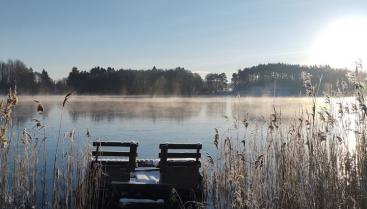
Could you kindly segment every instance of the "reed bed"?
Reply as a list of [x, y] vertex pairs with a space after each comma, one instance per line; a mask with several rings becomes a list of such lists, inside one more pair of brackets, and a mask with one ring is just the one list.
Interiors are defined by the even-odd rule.
[[[89, 145], [90, 137], [89, 130], [86, 134], [85, 138], [86, 143], [77, 146], [74, 142], [74, 130], [62, 133], [62, 116], [63, 112], [61, 110], [59, 132], [57, 143], [56, 150], [50, 148], [46, 146], [46, 141], [48, 140], [42, 119], [33, 119], [34, 123], [34, 127], [30, 130], [25, 129], [19, 133], [18, 129], [14, 128], [12, 122], [12, 112], [19, 101], [15, 90], [10, 90], [6, 100], [0, 103], [0, 209], [7, 209], [56, 208], [75, 209], [96, 208], [99, 195], [97, 190], [99, 181], [98, 180], [101, 174], [100, 169], [90, 170], [89, 167], [91, 158]], [[36, 100], [38, 113], [42, 113], [44, 110], [42, 103]], [[72, 94], [68, 94], [60, 104], [63, 108]], [[53, 159], [47, 158], [49, 152], [55, 153]]]
[[355, 73], [350, 75], [355, 91], [354, 97], [344, 98], [342, 91], [339, 98], [332, 98], [326, 97], [323, 102], [316, 98], [317, 92], [317, 85], [313, 85], [309, 74], [305, 74], [304, 79], [305, 87], [313, 102], [311, 109], [305, 111], [286, 123], [282, 121], [281, 110], [274, 107], [273, 112], [265, 123], [250, 121], [240, 112], [232, 118], [232, 130], [221, 133], [216, 129], [213, 143], [217, 151], [213, 156], [208, 155], [203, 167], [203, 172], [206, 204], [208, 208], [222, 209], [235, 208], [276, 208], [288, 209], [303, 208], [307, 209], [336, 208], [367, 208], [367, 160], [366, 149], [367, 119], [367, 103], [363, 95], [365, 83], [358, 75], [358, 66]]

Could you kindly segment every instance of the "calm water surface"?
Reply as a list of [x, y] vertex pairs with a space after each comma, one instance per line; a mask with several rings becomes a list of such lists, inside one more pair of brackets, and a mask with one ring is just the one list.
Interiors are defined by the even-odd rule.
[[[190, 98], [152, 98], [105, 96], [73, 96], [62, 111], [63, 97], [55, 96], [20, 96], [20, 102], [15, 111], [14, 127], [20, 130], [26, 128], [31, 132], [36, 132], [34, 119], [40, 120], [45, 126], [45, 132], [49, 152], [55, 149], [61, 115], [62, 114], [61, 132], [62, 138], [66, 132], [75, 131], [75, 143], [82, 143], [86, 141], [86, 129], [90, 130], [92, 139], [98, 139], [120, 141], [139, 141], [138, 153], [140, 158], [157, 158], [159, 151], [158, 147], [160, 143], [168, 142], [187, 143], [195, 143], [199, 142], [203, 144], [203, 151], [211, 153], [214, 149], [213, 141], [214, 129], [217, 128], [223, 136], [231, 131], [235, 131], [234, 124], [236, 117], [242, 121], [245, 117], [253, 124], [265, 124], [274, 108], [281, 111], [285, 119], [297, 115], [310, 106], [310, 100], [305, 98], [256, 98], [240, 97]], [[41, 101], [46, 110], [41, 114], [37, 114], [35, 99]], [[37, 133], [40, 136], [44, 133]]]

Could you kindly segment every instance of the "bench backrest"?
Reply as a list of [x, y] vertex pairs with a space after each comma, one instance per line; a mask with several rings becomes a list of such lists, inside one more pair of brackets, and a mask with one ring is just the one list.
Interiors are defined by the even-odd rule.
[[[196, 163], [197, 161], [198, 163], [201, 156], [200, 150], [202, 149], [202, 145], [200, 144], [160, 144], [159, 146], [161, 151], [159, 155], [160, 161], [160, 166], [164, 166], [168, 163], [169, 159], [177, 159], [177, 160], [186, 158], [195, 159]], [[172, 150], [189, 150], [192, 152], [175, 152]]]
[[[199, 172], [200, 162], [200, 158], [201, 156], [200, 151], [202, 148], [202, 144], [160, 144], [160, 149], [161, 151], [159, 155], [160, 161], [159, 165], [160, 169], [160, 182], [163, 183], [175, 185], [176, 188], [184, 188], [188, 189], [193, 188], [200, 184], [200, 176]], [[179, 149], [182, 152], [178, 152]], [[189, 158], [186, 161], [185, 158]]]
[[[137, 149], [138, 143], [132, 142], [123, 142], [103, 141], [99, 141], [97, 142], [93, 142], [93, 146], [96, 147], [95, 151], [92, 151], [92, 157], [93, 155], [95, 159], [95, 163], [99, 161], [99, 157], [117, 157], [115, 158], [127, 157], [128, 159], [128, 167], [130, 170], [134, 170], [136, 166]], [[102, 147], [119, 147], [124, 148], [122, 147], [127, 147], [130, 149], [127, 151], [114, 151], [102, 150]], [[110, 163], [113, 164], [113, 160], [110, 160]]]

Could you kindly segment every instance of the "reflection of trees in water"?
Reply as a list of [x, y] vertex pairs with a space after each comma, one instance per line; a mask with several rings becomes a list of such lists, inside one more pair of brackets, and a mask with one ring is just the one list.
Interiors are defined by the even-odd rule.
[[[176, 99], [164, 98], [159, 99], [135, 98], [126, 99], [114, 98], [101, 99], [97, 97], [75, 97], [65, 107], [72, 120], [75, 122], [82, 118], [97, 122], [102, 121], [111, 122], [116, 119], [127, 120], [138, 118], [149, 119], [154, 122], [159, 119], [165, 120], [166, 119], [180, 122], [194, 117], [213, 118], [221, 118], [225, 115], [229, 117], [235, 116], [242, 120], [246, 117], [247, 120], [255, 120], [259, 121], [269, 120], [270, 116], [273, 112], [273, 105], [276, 107], [277, 111], [281, 111], [282, 119], [286, 120], [300, 114], [303, 111], [310, 108], [311, 100], [303, 98], [228, 98], [180, 98]], [[44, 111], [42, 115], [37, 114], [36, 109], [37, 105], [32, 99], [22, 100], [15, 108], [13, 124], [23, 127], [24, 123], [34, 118], [41, 119], [47, 118], [51, 110], [60, 104], [63, 98], [53, 97], [40, 99], [44, 107]], [[58, 107], [56, 111], [61, 111]]]
[[92, 121], [99, 121], [106, 120], [109, 122], [115, 119], [123, 119], [146, 118], [156, 121], [158, 118], [169, 119], [178, 121], [182, 121], [197, 115], [201, 112], [203, 105], [202, 103], [192, 102], [170, 102], [168, 101], [164, 102], [128, 101], [110, 101], [106, 102], [102, 101], [98, 102], [93, 102], [88, 101], [84, 102], [74, 102], [69, 104], [66, 108], [68, 110], [69, 114], [73, 121], [76, 121], [82, 118], [90, 117]]
[[286, 121], [295, 117], [299, 116], [307, 110], [310, 110], [312, 104], [312, 100], [308, 98], [274, 98], [276, 99], [270, 98], [241, 98], [240, 102], [237, 101], [232, 103], [231, 108], [232, 115], [239, 116], [241, 121], [246, 118], [248, 120], [259, 120], [257, 121], [269, 120], [271, 116], [274, 112], [274, 107], [278, 114], [282, 114], [281, 115], [282, 120]]
[[21, 127], [23, 127], [25, 123], [26, 122], [34, 118], [39, 119], [41, 118], [44, 119], [48, 117], [49, 112], [56, 104], [52, 102], [42, 103], [42, 104], [44, 108], [44, 110], [41, 115], [37, 113], [37, 105], [35, 102], [31, 101], [27, 101], [23, 102], [21, 101], [15, 108], [13, 114], [13, 124], [18, 125]]
[[207, 103], [205, 104], [206, 114], [207, 116], [216, 117], [224, 117], [222, 116], [226, 115], [227, 106], [227, 102], [223, 101], [222, 102], [218, 101], [220, 102], [213, 102]]

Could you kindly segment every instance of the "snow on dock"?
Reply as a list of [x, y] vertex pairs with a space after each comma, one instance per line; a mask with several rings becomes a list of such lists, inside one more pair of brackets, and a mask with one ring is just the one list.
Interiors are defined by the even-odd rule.
[[160, 179], [160, 171], [158, 168], [144, 167], [137, 167], [134, 172], [131, 173], [131, 175], [129, 183], [138, 184], [158, 184]]

